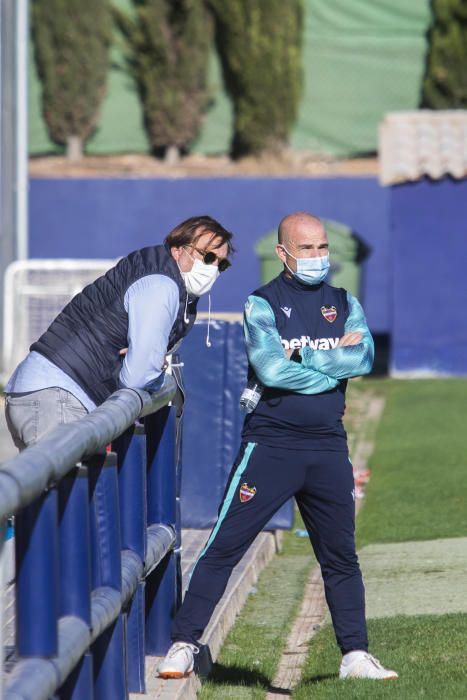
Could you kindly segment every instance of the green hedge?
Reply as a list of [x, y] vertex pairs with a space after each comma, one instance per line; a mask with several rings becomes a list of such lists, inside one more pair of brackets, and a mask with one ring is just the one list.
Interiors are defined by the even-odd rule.
[[82, 142], [86, 141], [95, 130], [99, 116], [99, 109], [106, 91], [106, 84], [109, 67], [109, 49], [111, 41], [112, 25], [110, 3], [106, 0], [35, 0], [32, 4], [32, 26], [36, 62], [42, 85], [42, 110], [50, 139], [56, 144], [72, 146], [80, 150]]
[[277, 151], [287, 144], [290, 132], [296, 120], [302, 87], [301, 47], [302, 39], [303, 9], [302, 0], [229, 0], [207, 0], [214, 13], [216, 25], [216, 42], [222, 65], [226, 87], [234, 108], [234, 129], [231, 150], [234, 157], [271, 151]]
[[149, 142], [156, 153], [170, 148], [187, 149], [198, 134], [204, 109], [207, 101], [207, 69], [209, 50], [212, 42], [210, 18], [206, 10], [203, 0], [134, 0], [135, 10], [134, 17], [115, 9], [116, 20], [128, 43], [127, 64], [136, 83], [143, 107], [144, 123]]
[[427, 70], [423, 86], [423, 105], [433, 109], [465, 109], [467, 105], [467, 3], [463, 0], [434, 0], [433, 5], [434, 19], [433, 24], [429, 37], [429, 50], [427, 64]]

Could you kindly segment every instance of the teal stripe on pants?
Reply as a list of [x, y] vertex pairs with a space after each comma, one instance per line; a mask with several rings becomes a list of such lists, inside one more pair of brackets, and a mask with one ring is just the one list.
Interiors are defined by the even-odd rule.
[[233, 476], [227, 493], [222, 506], [218, 519], [214, 528], [194, 567], [205, 554], [217, 534], [230, 506], [240, 481], [242, 475], [246, 468], [252, 452], [256, 445], [256, 443], [248, 443], [245, 449], [244, 455]]

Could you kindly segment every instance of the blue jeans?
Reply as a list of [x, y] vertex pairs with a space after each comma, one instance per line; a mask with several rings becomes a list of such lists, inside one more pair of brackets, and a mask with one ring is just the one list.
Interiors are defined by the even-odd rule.
[[55, 387], [32, 392], [6, 394], [5, 399], [5, 413], [8, 429], [16, 446], [20, 451], [40, 440], [43, 436], [61, 424], [73, 422], [86, 415], [88, 411], [74, 395], [63, 389]]

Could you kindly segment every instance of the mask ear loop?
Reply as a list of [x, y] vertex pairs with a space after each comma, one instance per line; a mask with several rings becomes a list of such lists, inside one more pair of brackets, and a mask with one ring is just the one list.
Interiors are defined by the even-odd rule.
[[[293, 259], [297, 260], [297, 258], [289, 253], [289, 252], [283, 244], [281, 244], [282, 249], [286, 252], [286, 254], [293, 258]], [[295, 275], [294, 271], [290, 268], [286, 261], [283, 262], [285, 263], [283, 263], [288, 270], [291, 274], [293, 276]]]
[[209, 349], [212, 345], [212, 344], [210, 340], [210, 332], [211, 312], [211, 297], [209, 293], [208, 295], [208, 323], [206, 341], [206, 345]]

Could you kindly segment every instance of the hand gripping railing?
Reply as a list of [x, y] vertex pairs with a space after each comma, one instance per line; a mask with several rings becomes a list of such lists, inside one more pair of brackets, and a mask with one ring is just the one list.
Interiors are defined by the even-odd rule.
[[[18, 659], [4, 686], [4, 700], [46, 700], [52, 696], [65, 700], [124, 700], [130, 692], [145, 692], [144, 654], [163, 654], [170, 641], [170, 619], [180, 600], [179, 528], [177, 502], [177, 476], [174, 410], [167, 405], [176, 393], [174, 378], [167, 375], [163, 387], [155, 394], [129, 389], [119, 390], [93, 412], [78, 421], [60, 426], [0, 468], [0, 521], [15, 513], [16, 565], [16, 648]], [[134, 421], [145, 416], [144, 427]], [[104, 452], [110, 442], [114, 451]]]

